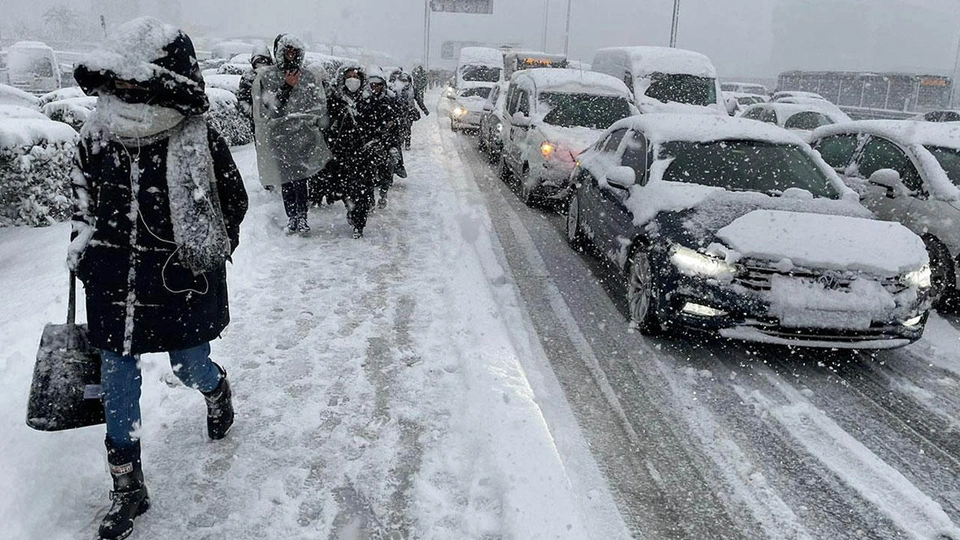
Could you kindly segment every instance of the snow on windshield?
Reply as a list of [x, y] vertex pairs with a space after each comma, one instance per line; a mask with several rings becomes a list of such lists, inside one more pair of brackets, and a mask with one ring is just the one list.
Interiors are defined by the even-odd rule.
[[546, 111], [543, 121], [549, 124], [564, 127], [586, 127], [598, 130], [606, 129], [616, 122], [631, 115], [629, 102], [623, 98], [576, 93], [545, 92], [540, 94], [539, 98]]

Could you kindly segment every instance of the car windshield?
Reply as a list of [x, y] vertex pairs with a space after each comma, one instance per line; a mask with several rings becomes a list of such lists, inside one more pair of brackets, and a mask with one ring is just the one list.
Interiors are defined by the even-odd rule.
[[652, 82], [646, 91], [645, 95], [663, 102], [672, 102], [703, 106], [715, 104], [717, 100], [715, 80], [711, 78], [680, 74], [655, 73], [651, 75]]
[[486, 99], [489, 95], [491, 91], [491, 87], [476, 87], [462, 90], [460, 94], [460, 98], [475, 97], [480, 97]]
[[9, 68], [12, 72], [33, 74], [42, 77], [54, 77], [53, 64], [49, 57], [38, 54], [33, 54], [28, 52], [12, 51], [8, 58]]
[[934, 146], [926, 146], [925, 148], [932, 153], [946, 173], [951, 182], [960, 187], [960, 149]]
[[501, 68], [479, 65], [469, 65], [462, 68], [461, 72], [461, 76], [464, 81], [473, 82], [498, 82], [500, 79]]
[[791, 187], [807, 190], [816, 197], [838, 199], [840, 194], [810, 156], [798, 146], [758, 141], [733, 140], [704, 143], [688, 142], [671, 142], [663, 145], [660, 155], [661, 159], [673, 159], [663, 176], [663, 180], [723, 188], [732, 191], [752, 191], [778, 196]]
[[550, 110], [544, 117], [544, 123], [564, 127], [586, 127], [599, 130], [606, 129], [616, 122], [631, 115], [630, 105], [627, 99], [623, 98], [580, 93], [569, 93], [545, 92], [540, 94], [540, 101]]

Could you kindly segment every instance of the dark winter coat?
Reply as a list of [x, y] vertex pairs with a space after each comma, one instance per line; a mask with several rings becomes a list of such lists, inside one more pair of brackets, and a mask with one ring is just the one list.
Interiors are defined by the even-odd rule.
[[[117, 352], [136, 354], [185, 349], [199, 345], [217, 337], [229, 322], [225, 264], [221, 263], [213, 270], [197, 275], [180, 263], [174, 237], [167, 175], [170, 129], [139, 145], [125, 146], [106, 133], [86, 127], [78, 149], [72, 181], [75, 205], [74, 220], [75, 241], [71, 245], [71, 264], [85, 287], [90, 342], [93, 346]], [[77, 81], [90, 94], [109, 93], [113, 79], [131, 80], [148, 89], [157, 104], [195, 118], [207, 109], [208, 104], [193, 45], [185, 34], [154, 19], [142, 18], [123, 25], [109, 44], [77, 67]], [[207, 135], [217, 193], [231, 253], [239, 244], [239, 227], [248, 206], [247, 194], [224, 138], [208, 126]]]
[[[117, 142], [83, 141], [78, 150], [77, 166], [83, 177], [73, 179], [76, 195], [89, 201], [88, 209], [75, 215], [76, 220], [92, 220], [95, 230], [77, 265], [76, 271], [85, 288], [90, 340], [94, 346], [118, 352], [123, 351], [128, 304], [134, 308], [131, 354], [186, 349], [217, 338], [229, 321], [225, 267], [197, 276], [180, 264], [175, 254], [166, 175], [167, 145], [169, 138], [140, 148], [138, 159]], [[247, 195], [227, 144], [219, 134], [210, 128], [209, 139], [220, 203], [233, 252], [239, 242], [239, 227], [248, 206]], [[139, 165], [139, 213], [135, 234], [128, 215], [132, 212], [131, 161]], [[105, 144], [94, 154], [92, 144]]]

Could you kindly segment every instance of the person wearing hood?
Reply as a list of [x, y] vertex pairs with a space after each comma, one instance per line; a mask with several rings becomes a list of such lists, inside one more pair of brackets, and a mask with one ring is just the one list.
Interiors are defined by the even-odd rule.
[[101, 350], [101, 389], [106, 421], [105, 447], [113, 481], [112, 504], [99, 527], [100, 539], [110, 540], [129, 536], [135, 519], [151, 505], [141, 463], [140, 354], [167, 352], [175, 374], [186, 386], [200, 391], [206, 399], [208, 438], [223, 439], [233, 422], [232, 391], [224, 369], [210, 360], [210, 342], [221, 334], [229, 320], [225, 264], [239, 244], [239, 227], [249, 204], [244, 185], [225, 141], [202, 117], [209, 106], [193, 44], [184, 32], [151, 18], [139, 18], [118, 27], [112, 39], [76, 66], [75, 78], [86, 94], [98, 97], [96, 111], [83, 127], [71, 178], [74, 206], [68, 266], [84, 284], [90, 344]]
[[386, 207], [389, 188], [392, 186], [394, 173], [406, 178], [406, 173], [403, 168], [402, 154], [399, 150], [403, 117], [398, 103], [399, 97], [387, 85], [386, 79], [379, 74], [368, 77], [368, 86], [363, 103], [365, 114], [369, 121], [370, 135], [368, 143], [373, 151], [373, 161], [374, 175], [379, 192], [379, 199], [376, 204], [381, 209]]
[[273, 59], [269, 50], [265, 45], [261, 45], [254, 50], [250, 58], [251, 68], [242, 75], [239, 85], [237, 95], [239, 106], [244, 115], [252, 120], [252, 86], [257, 74], [257, 70], [263, 67], [268, 66], [273, 64]]
[[335, 190], [341, 192], [347, 209], [347, 220], [353, 228], [353, 238], [362, 238], [369, 210], [373, 203], [373, 192], [376, 181], [376, 169], [373, 163], [379, 159], [371, 142], [374, 132], [365, 93], [367, 78], [365, 70], [357, 65], [346, 64], [340, 68], [330, 94], [329, 107], [331, 121], [328, 136], [329, 145], [334, 155], [333, 168], [328, 176], [337, 184]]
[[253, 109], [258, 169], [263, 186], [280, 186], [287, 220], [286, 232], [305, 234], [310, 230], [307, 217], [308, 207], [308, 181], [322, 172], [332, 156], [322, 133], [329, 125], [326, 98], [322, 83], [313, 70], [304, 68], [305, 45], [294, 36], [281, 34], [275, 41], [274, 54], [276, 61], [274, 65], [260, 68], [252, 86]]
[[[396, 78], [392, 77], [391, 89], [396, 96], [396, 100], [399, 123], [399, 137], [403, 144], [403, 150], [410, 150], [411, 146], [412, 124], [421, 118], [421, 114], [417, 107], [417, 103], [415, 97], [415, 91], [411, 75], [401, 70], [396, 74]], [[402, 153], [401, 155], [401, 165], [402, 163]]]

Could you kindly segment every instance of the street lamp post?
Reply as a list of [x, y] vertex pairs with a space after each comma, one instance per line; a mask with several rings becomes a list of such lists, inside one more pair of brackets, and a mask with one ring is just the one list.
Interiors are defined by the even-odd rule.
[[550, 0], [544, 0], [544, 16], [543, 25], [542, 42], [541, 49], [543, 52], [547, 52], [547, 37], [549, 14]]
[[423, 66], [425, 70], [429, 70], [430, 42], [430, 35], [431, 11], [430, 0], [425, 0], [424, 3], [425, 7], [424, 14], [424, 43]]
[[670, 40], [670, 47], [672, 48], [676, 47], [676, 42], [679, 18], [679, 14], [680, 0], [674, 0], [674, 5], [673, 12], [671, 33]]
[[566, 58], [569, 54], [569, 44], [570, 30], [571, 14], [572, 0], [568, 0], [567, 10], [566, 25], [564, 41], [564, 55]]
[[951, 93], [949, 103], [949, 108], [953, 109], [958, 104], [960, 104], [960, 36], [958, 36], [958, 41], [954, 67], [951, 83]]

